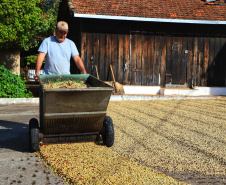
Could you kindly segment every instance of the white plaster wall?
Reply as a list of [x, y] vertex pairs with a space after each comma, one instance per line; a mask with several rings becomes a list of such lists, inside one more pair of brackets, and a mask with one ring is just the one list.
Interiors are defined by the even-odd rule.
[[193, 89], [185, 89], [179, 88], [181, 89], [172, 88], [168, 88], [162, 89], [158, 86], [125, 86], [127, 85], [123, 86], [125, 93], [129, 95], [129, 94], [146, 95], [144, 94], [151, 95], [172, 95], [191, 96], [207, 96], [211, 95], [220, 96], [226, 96], [226, 87], [198, 87], [198, 86]]
[[160, 87], [158, 86], [125, 86], [127, 85], [123, 86], [125, 93], [126, 94], [143, 94], [143, 95], [147, 94], [152, 95], [156, 95], [160, 93]]
[[226, 94], [226, 87], [196, 87], [193, 89], [175, 89], [161, 89], [161, 94], [164, 95], [175, 95], [192, 96], [207, 96], [211, 95], [218, 96], [225, 96]]

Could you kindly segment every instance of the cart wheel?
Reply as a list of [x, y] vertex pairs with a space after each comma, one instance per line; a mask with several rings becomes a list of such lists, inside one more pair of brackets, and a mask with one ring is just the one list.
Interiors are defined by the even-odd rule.
[[106, 116], [105, 116], [103, 124], [104, 132], [102, 138], [103, 136], [103, 142], [107, 147], [111, 147], [114, 143], [114, 131], [113, 122], [111, 118], [112, 117]]
[[31, 151], [34, 152], [39, 151], [39, 141], [40, 143], [39, 136], [39, 131], [38, 120], [36, 118], [32, 118], [29, 122], [29, 146]]

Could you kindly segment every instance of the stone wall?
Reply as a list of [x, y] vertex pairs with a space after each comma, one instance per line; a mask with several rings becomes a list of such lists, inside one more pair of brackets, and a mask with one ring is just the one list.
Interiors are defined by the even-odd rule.
[[20, 74], [20, 50], [0, 50], [0, 65], [6, 64], [5, 67], [10, 70], [12, 70], [13, 74], [21, 75]]

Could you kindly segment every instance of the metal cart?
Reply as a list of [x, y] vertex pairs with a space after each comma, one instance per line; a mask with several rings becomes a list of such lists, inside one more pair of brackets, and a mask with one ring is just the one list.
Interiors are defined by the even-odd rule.
[[[113, 87], [109, 85], [89, 74], [85, 75], [69, 75], [38, 75], [40, 87], [39, 100], [40, 124], [36, 118], [32, 118], [29, 122], [29, 137], [30, 149], [34, 152], [39, 150], [40, 140], [43, 144], [56, 143], [84, 142], [91, 141], [102, 141], [107, 147], [111, 147], [114, 142], [114, 129], [112, 119], [108, 116], [106, 116], [106, 112], [107, 108], [113, 88]], [[44, 84], [50, 82], [48, 81], [55, 82], [59, 80], [66, 81], [70, 80], [78, 82], [83, 81], [89, 88], [61, 88], [45, 89]]]

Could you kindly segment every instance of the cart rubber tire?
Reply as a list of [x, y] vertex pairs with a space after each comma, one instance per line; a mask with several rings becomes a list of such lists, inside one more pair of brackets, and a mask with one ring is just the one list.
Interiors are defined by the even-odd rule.
[[113, 122], [110, 116], [105, 116], [103, 124], [104, 130], [103, 139], [103, 143], [108, 147], [109, 147], [113, 146], [114, 142], [114, 131]]
[[31, 152], [35, 152], [39, 151], [39, 145], [40, 141], [39, 136], [39, 131], [38, 120], [36, 118], [32, 118], [29, 122], [29, 144], [30, 150]]

